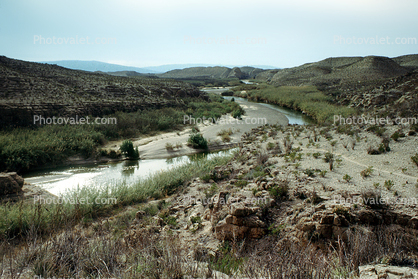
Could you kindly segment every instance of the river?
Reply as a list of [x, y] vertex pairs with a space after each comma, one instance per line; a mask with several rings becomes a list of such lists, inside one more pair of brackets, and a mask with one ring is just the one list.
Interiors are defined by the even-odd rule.
[[[154, 159], [116, 162], [101, 164], [77, 166], [70, 166], [28, 173], [24, 177], [25, 181], [31, 184], [39, 186], [55, 195], [59, 195], [69, 190], [91, 185], [109, 185], [123, 181], [129, 184], [141, 179], [145, 178], [159, 171], [167, 170], [173, 167], [185, 164], [197, 158], [195, 154], [187, 156], [181, 156], [169, 159]], [[288, 118], [290, 124], [297, 124], [302, 125], [312, 123], [310, 118], [299, 112], [270, 104], [258, 103], [283, 114]], [[205, 155], [197, 154], [198, 157], [205, 156], [209, 158], [218, 154], [226, 154], [232, 151], [219, 151]], [[223, 97], [226, 99], [234, 98], [242, 104], [247, 104], [255, 103], [243, 98], [235, 97]], [[227, 88], [220, 88], [218, 89], [207, 89], [203, 91], [218, 93], [229, 89]]]

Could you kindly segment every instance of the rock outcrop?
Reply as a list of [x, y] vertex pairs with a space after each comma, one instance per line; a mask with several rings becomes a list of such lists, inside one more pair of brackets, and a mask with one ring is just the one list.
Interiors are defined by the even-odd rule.
[[15, 172], [10, 172], [6, 173], [0, 173], [0, 196], [5, 195], [18, 194], [22, 192], [22, 188], [24, 184], [24, 179]]
[[375, 265], [367, 265], [359, 267], [359, 278], [364, 279], [392, 279], [413, 278], [418, 278], [418, 269], [411, 268], [407, 267], [392, 266], [384, 264], [377, 264]]
[[[250, 192], [244, 192], [237, 196], [232, 196], [227, 192], [221, 192], [212, 198], [209, 204], [209, 208], [205, 213], [204, 218], [211, 221], [212, 227], [218, 240], [230, 240], [234, 239], [241, 240], [245, 238], [261, 238], [265, 233], [267, 226], [263, 219], [262, 207], [255, 204]], [[268, 202], [263, 206], [270, 206], [267, 204], [272, 202], [267, 192], [265, 199]]]

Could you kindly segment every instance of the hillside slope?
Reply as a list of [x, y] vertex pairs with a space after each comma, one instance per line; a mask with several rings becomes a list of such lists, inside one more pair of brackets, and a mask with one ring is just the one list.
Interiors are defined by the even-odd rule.
[[180, 106], [184, 104], [182, 97], [205, 97], [195, 87], [182, 82], [136, 77], [117, 77], [103, 74], [72, 70], [53, 65], [27, 62], [0, 56], [0, 119], [1, 127], [8, 126], [30, 125], [34, 115], [40, 115], [44, 117], [59, 116], [84, 116], [89, 115], [100, 116], [118, 111], [123, 111], [127, 112], [142, 109]]
[[361, 81], [382, 80], [406, 74], [416, 68], [417, 61], [416, 56], [406, 57], [391, 58], [376, 56], [368, 56], [366, 57], [342, 57], [330, 58], [314, 63], [309, 63], [296, 67], [279, 70], [272, 70], [263, 72], [257, 75], [256, 79], [266, 81], [278, 86], [287, 85], [332, 85], [350, 83]]
[[249, 78], [253, 78], [259, 73], [263, 72], [263, 70], [258, 68], [250, 67], [236, 67], [232, 68], [217, 66], [213, 67], [194, 67], [169, 71], [165, 73], [157, 75], [162, 78], [183, 79], [216, 79], [235, 78], [242, 79]]

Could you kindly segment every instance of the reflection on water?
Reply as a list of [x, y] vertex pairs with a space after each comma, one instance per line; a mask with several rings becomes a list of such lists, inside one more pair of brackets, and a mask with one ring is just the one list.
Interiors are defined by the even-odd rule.
[[122, 175], [125, 176], [130, 176], [134, 174], [136, 169], [140, 168], [139, 167], [139, 163], [138, 160], [128, 160], [123, 162]]
[[227, 155], [237, 149], [230, 149], [232, 150], [221, 151], [210, 153], [203, 153], [166, 159], [132, 160], [85, 166], [78, 166], [58, 168], [52, 170], [28, 173], [24, 177], [26, 182], [39, 186], [56, 195], [63, 193], [67, 190], [74, 189], [78, 187], [89, 186], [109, 186], [120, 183], [123, 181], [128, 184], [132, 184], [136, 182], [140, 179], [146, 178], [158, 171], [168, 170], [173, 167], [179, 166], [190, 162], [212, 157], [218, 155]]

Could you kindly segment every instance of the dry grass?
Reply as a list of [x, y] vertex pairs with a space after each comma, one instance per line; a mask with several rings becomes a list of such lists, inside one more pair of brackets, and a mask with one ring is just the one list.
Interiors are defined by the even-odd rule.
[[[209, 277], [216, 278], [216, 269], [235, 277], [262, 278], [348, 278], [358, 273], [358, 267], [365, 264], [385, 262], [391, 264], [418, 266], [418, 243], [416, 232], [393, 225], [388, 227], [351, 227], [343, 236], [334, 242], [325, 242], [325, 249], [319, 249], [316, 243], [303, 244], [274, 236], [267, 236], [261, 240], [236, 242], [224, 242], [215, 256], [209, 256], [203, 249], [187, 250], [182, 242], [168, 231], [161, 233], [150, 216], [144, 218], [141, 224], [130, 229], [126, 228], [120, 236], [112, 233], [115, 225], [120, 220], [108, 221], [99, 221], [87, 227], [69, 228], [51, 237], [41, 238], [35, 234], [28, 237], [25, 245], [18, 248], [9, 242], [2, 242], [0, 249], [0, 266], [5, 278], [19, 278], [19, 273], [24, 272], [33, 276], [51, 277], [142, 278], [201, 278]], [[114, 219], [125, 218], [127, 214], [120, 214]]]

